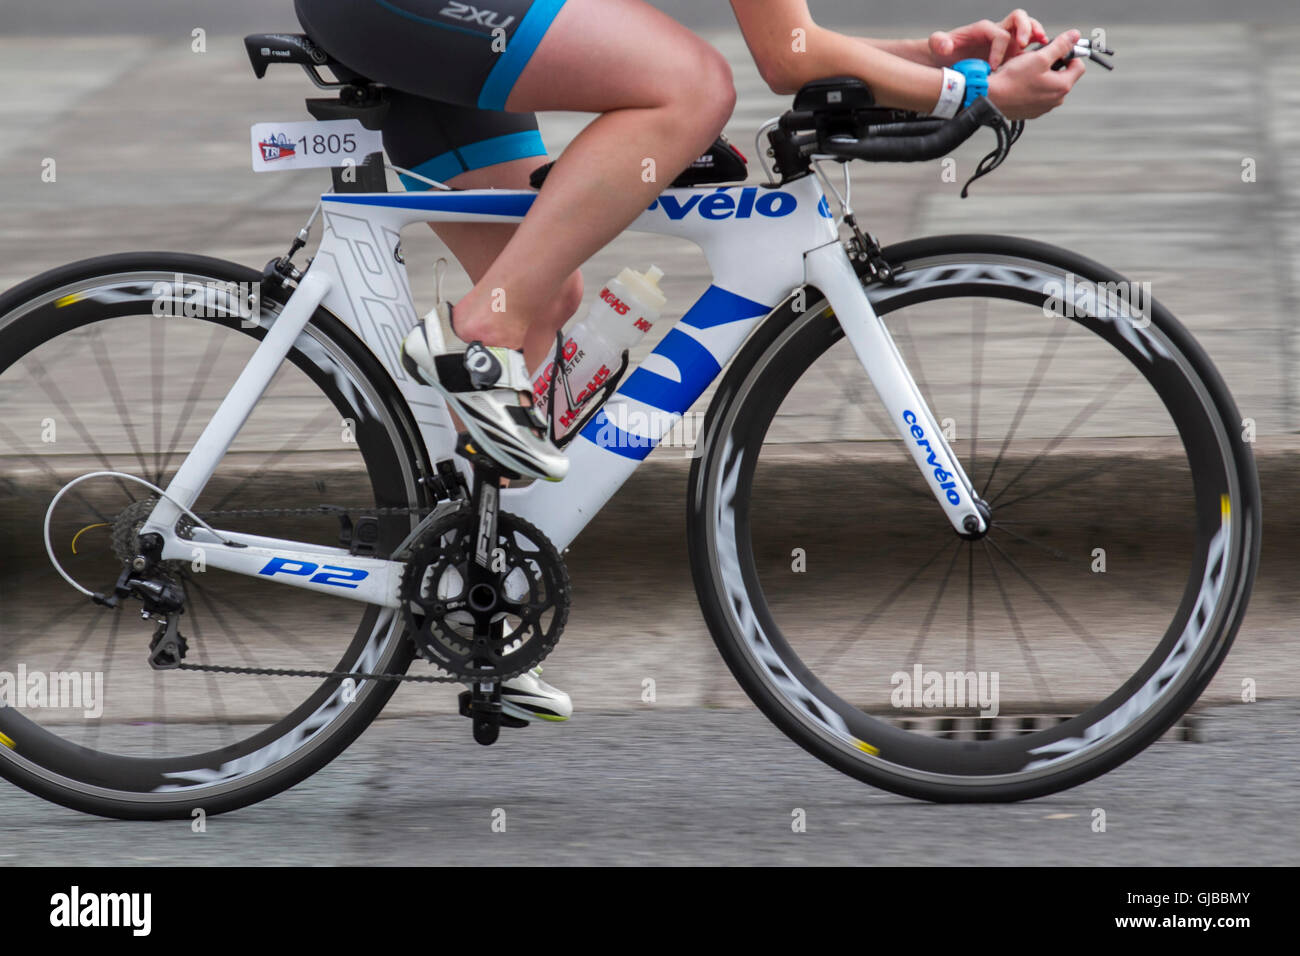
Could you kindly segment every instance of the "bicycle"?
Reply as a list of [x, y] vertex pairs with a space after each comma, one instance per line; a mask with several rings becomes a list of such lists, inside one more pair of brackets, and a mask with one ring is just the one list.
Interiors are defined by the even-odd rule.
[[[381, 155], [343, 169], [287, 252], [260, 271], [202, 256], [150, 252], [93, 258], [49, 271], [0, 295], [0, 394], [15, 420], [76, 432], [43, 455], [5, 422], [5, 479], [24, 519], [41, 510], [48, 569], [26, 556], [32, 521], [6, 543], [15, 563], [2, 665], [54, 677], [101, 675], [114, 688], [112, 743], [101, 745], [102, 717], [0, 703], [0, 774], [35, 795], [109, 817], [159, 819], [229, 811], [274, 795], [317, 771], [363, 732], [403, 681], [470, 684], [461, 701], [480, 743], [495, 741], [501, 724], [499, 682], [540, 662], [560, 638], [569, 608], [565, 548], [714, 381], [720, 379], [689, 475], [688, 548], [697, 597], [719, 652], [749, 697], [786, 734], [825, 763], [874, 786], [930, 801], [1010, 801], [1048, 794], [1100, 775], [1151, 744], [1197, 700], [1228, 651], [1245, 611], [1261, 543], [1258, 477], [1231, 396], [1206, 354], [1164, 305], [1133, 302], [1126, 279], [1095, 262], [1043, 243], [989, 235], [941, 235], [883, 247], [857, 223], [848, 192], [849, 161], [921, 161], [943, 157], [983, 128], [999, 138], [976, 177], [999, 167], [1022, 131], [983, 97], [946, 121], [878, 107], [859, 80], [813, 82], [755, 137], [768, 182], [744, 186], [693, 167], [630, 227], [695, 241], [714, 273], [711, 284], [639, 366], [614, 381], [571, 443], [567, 479], [498, 488], [502, 470], [458, 437], [441, 399], [403, 372], [397, 346], [417, 319], [399, 243], [402, 226], [427, 221], [519, 222], [537, 193], [519, 189], [386, 193]], [[338, 101], [308, 101], [317, 118], [373, 117], [385, 93], [294, 34], [247, 38], [259, 77], [273, 61], [299, 64]], [[155, 626], [149, 646], [121, 641], [121, 608], [135, 600]], [[82, 595], [53, 610], [33, 586], [57, 573]], [[1142, 520], [1108, 506], [1128, 487], [1144, 490]], [[293, 264], [318, 214], [323, 236], [307, 265]], [[788, 469], [790, 443], [815, 443], [810, 467]], [[846, 614], [856, 621], [843, 635], [827, 629]], [[79, 581], [117, 580], [102, 593]], [[963, 567], [965, 596], [948, 585]]]

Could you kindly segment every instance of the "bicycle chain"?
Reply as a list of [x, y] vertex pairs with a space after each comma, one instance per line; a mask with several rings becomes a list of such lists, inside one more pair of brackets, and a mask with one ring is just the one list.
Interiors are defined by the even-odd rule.
[[279, 668], [261, 668], [221, 665], [188, 664], [183, 662], [171, 669], [231, 674], [243, 676], [279, 676], [327, 679], [379, 680], [402, 682], [439, 683], [465, 683], [462, 679], [450, 675], [442, 676], [355, 672], [303, 670]]
[[436, 510], [432, 507], [419, 508], [366, 506], [348, 507], [321, 504], [313, 507], [297, 508], [225, 509], [203, 512], [195, 512], [202, 520], [209, 521], [213, 518], [234, 517], [300, 517], [334, 515], [342, 513], [384, 517], [416, 514], [422, 518]]
[[[464, 683], [461, 679], [451, 675], [442, 676], [312, 670], [280, 668], [262, 668], [241, 666], [193, 664], [182, 662], [172, 669], [246, 676], [278, 676], [320, 679], [342, 679], [429, 683]], [[383, 507], [369, 506], [352, 508], [330, 505], [320, 505], [306, 508], [225, 509], [195, 513], [210, 524], [214, 518], [246, 517], [255, 518], [280, 517], [300, 517], [359, 513], [369, 516], [385, 517], [408, 515], [417, 515], [422, 518], [433, 512], [436, 508]]]

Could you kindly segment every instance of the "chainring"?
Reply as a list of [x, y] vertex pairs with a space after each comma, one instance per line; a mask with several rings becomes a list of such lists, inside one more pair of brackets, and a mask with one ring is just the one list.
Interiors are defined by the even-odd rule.
[[522, 518], [505, 512], [498, 513], [498, 533], [488, 569], [477, 568], [478, 582], [471, 585], [475, 515], [467, 503], [434, 521], [408, 548], [410, 556], [398, 596], [409, 633], [420, 656], [441, 669], [468, 682], [496, 682], [515, 677], [536, 666], [555, 646], [567, 620], [570, 598], [569, 576], [560, 554], [542, 532]]

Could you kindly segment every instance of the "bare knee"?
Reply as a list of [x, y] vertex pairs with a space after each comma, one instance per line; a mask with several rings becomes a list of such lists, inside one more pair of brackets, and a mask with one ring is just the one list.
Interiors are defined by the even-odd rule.
[[680, 52], [675, 59], [664, 66], [664, 81], [659, 88], [661, 105], [667, 112], [675, 139], [689, 138], [693, 148], [699, 152], [707, 150], [722, 131], [736, 106], [736, 84], [732, 78], [731, 65], [724, 56], [701, 39]]
[[677, 74], [678, 82], [674, 83], [672, 91], [674, 114], [686, 124], [686, 129], [697, 138], [700, 152], [708, 148], [721, 132], [734, 111], [737, 95], [730, 66], [723, 55], [710, 45], [701, 41], [685, 56], [689, 60]]

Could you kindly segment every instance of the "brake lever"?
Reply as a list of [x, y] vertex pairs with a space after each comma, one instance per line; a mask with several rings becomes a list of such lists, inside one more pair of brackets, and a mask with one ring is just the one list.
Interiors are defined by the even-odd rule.
[[1108, 71], [1113, 71], [1114, 67], [1102, 54], [1113, 56], [1116, 52], [1102, 45], [1099, 49], [1094, 49], [1089, 38], [1081, 37], [1067, 56], [1056, 61], [1052, 67], [1055, 72], [1065, 68], [1071, 60], [1085, 57], [1097, 63]]

